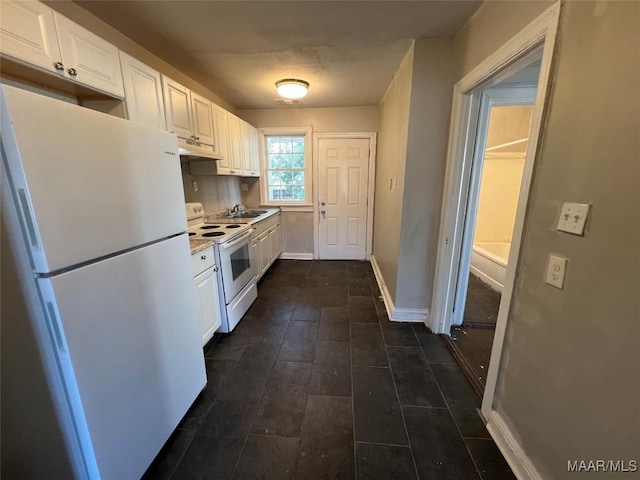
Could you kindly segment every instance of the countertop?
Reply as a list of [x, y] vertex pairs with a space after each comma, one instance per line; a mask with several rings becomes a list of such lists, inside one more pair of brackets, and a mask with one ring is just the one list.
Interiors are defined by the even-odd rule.
[[235, 223], [252, 225], [268, 218], [280, 212], [280, 209], [276, 208], [269, 209], [265, 208], [261, 208], [257, 209], [246, 209], [249, 210], [258, 210], [267, 211], [265, 213], [253, 218], [247, 218], [221, 217], [216, 217], [212, 215], [205, 215], [204, 220], [205, 223], [212, 224], [220, 223], [221, 224], [231, 224]]
[[203, 239], [189, 239], [190, 248], [191, 256], [213, 245], [215, 243], [211, 240]]

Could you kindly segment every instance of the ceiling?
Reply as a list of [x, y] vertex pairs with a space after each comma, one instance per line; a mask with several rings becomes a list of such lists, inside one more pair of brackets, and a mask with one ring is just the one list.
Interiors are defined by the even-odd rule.
[[275, 81], [282, 78], [301, 78], [310, 82], [311, 86], [301, 105], [307, 107], [363, 106], [378, 105], [413, 38], [440, 38], [454, 36], [480, 5], [482, 0], [460, 1], [290, 1], [112, 1], [73, 0], [79, 5], [153, 53], [196, 79], [206, 87], [238, 108], [276, 108], [283, 105], [276, 101]]

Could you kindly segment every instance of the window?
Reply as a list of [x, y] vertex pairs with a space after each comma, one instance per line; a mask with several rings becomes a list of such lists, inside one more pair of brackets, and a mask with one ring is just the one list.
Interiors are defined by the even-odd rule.
[[262, 189], [262, 203], [266, 204], [283, 205], [292, 204], [305, 205], [311, 203], [311, 154], [311, 133], [310, 129], [262, 129], [261, 134], [264, 169], [265, 175], [261, 177]]

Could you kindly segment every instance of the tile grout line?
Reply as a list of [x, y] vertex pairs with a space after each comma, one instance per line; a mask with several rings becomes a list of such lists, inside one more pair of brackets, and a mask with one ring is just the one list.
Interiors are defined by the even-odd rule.
[[[417, 479], [421, 479], [417, 468], [417, 464], [410, 437], [406, 423], [403, 407], [400, 400], [399, 394], [396, 383], [395, 377], [391, 363], [387, 347], [385, 342], [385, 352], [389, 365], [389, 369], [392, 377], [392, 381], [396, 395], [398, 403], [400, 409], [401, 417], [407, 440], [410, 450], [416, 476]], [[384, 334], [383, 336], [383, 344], [384, 342]], [[380, 327], [381, 331], [382, 329], [381, 325]], [[415, 330], [414, 335], [415, 337]]]
[[[358, 472], [357, 451], [356, 435], [355, 414], [355, 389], [353, 371], [353, 359], [351, 325], [351, 319], [349, 314], [349, 342], [350, 364], [351, 388], [351, 402], [352, 424], [353, 450], [353, 454], [354, 468], [353, 473], [354, 479], [357, 479]], [[349, 313], [351, 308], [351, 303], [350, 296], [348, 296], [348, 304], [347, 308]]]
[[[463, 436], [459, 426], [451, 410], [449, 403], [445, 394], [436, 375], [432, 368], [427, 356], [421, 346], [421, 351], [424, 356], [428, 366], [439, 389], [448, 411], [450, 416], [452, 420], [467, 452], [473, 464], [477, 474], [479, 480], [483, 480], [480, 470], [467, 444], [464, 440], [464, 436]], [[415, 332], [415, 328], [412, 327], [417, 338], [417, 336]]]

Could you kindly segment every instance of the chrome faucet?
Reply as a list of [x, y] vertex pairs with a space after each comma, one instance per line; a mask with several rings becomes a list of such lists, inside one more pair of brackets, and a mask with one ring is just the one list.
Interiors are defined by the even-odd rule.
[[230, 211], [233, 215], [233, 213], [237, 213], [241, 210], [239, 209], [243, 206], [241, 204], [236, 204]]

